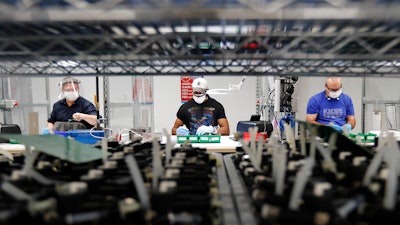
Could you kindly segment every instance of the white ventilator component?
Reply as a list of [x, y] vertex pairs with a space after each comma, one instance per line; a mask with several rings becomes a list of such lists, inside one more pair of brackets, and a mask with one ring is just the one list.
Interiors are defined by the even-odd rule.
[[235, 91], [237, 90], [241, 90], [244, 82], [246, 78], [244, 75], [239, 83], [240, 84], [230, 84], [228, 85], [228, 89], [211, 89], [207, 91], [207, 94], [231, 94]]

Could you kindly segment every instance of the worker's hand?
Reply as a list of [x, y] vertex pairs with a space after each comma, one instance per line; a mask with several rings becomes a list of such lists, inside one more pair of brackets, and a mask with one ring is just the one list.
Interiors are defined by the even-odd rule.
[[177, 135], [181, 136], [185, 136], [189, 135], [189, 130], [188, 128], [184, 126], [181, 126], [177, 128], [176, 133]]
[[215, 128], [213, 126], [209, 125], [211, 126], [207, 126], [203, 125], [199, 127], [196, 132], [197, 135], [203, 135], [209, 133], [213, 133], [215, 132]]
[[343, 124], [342, 130], [347, 131], [348, 132], [352, 130], [352, 128], [351, 124], [345, 124], [344, 126]]
[[76, 121], [80, 121], [84, 119], [85, 114], [81, 113], [74, 113], [73, 115], [73, 119]]
[[340, 128], [340, 126], [335, 124], [331, 124], [330, 126], [339, 132], [342, 132], [343, 130], [341, 126]]

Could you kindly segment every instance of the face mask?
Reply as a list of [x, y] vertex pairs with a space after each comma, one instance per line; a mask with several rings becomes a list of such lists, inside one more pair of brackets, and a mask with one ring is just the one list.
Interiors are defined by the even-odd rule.
[[339, 97], [342, 93], [342, 89], [338, 89], [340, 90], [335, 91], [337, 92], [329, 91], [329, 97], [332, 98], [336, 99], [339, 98]]
[[201, 104], [205, 101], [206, 95], [205, 94], [199, 97], [197, 96], [193, 96], [194, 101], [199, 104]]
[[64, 95], [66, 99], [70, 101], [74, 101], [79, 97], [79, 93], [77, 92], [64, 92]]

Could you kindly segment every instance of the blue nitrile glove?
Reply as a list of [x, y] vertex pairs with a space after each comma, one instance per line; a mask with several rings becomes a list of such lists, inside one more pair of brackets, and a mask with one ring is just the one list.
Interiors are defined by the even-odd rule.
[[44, 127], [43, 129], [42, 127], [42, 135], [50, 135], [50, 131], [48, 127]]
[[342, 129], [342, 127], [338, 126], [340, 125], [332, 124], [331, 127], [340, 132], [344, 131]]
[[189, 130], [188, 128], [184, 126], [181, 126], [177, 128], [176, 133], [176, 134], [181, 136], [185, 136], [189, 135]]
[[203, 125], [199, 127], [196, 132], [197, 135], [203, 135], [209, 133], [214, 133], [215, 131], [214, 127], [210, 125], [211, 126], [207, 126]]
[[347, 124], [343, 125], [342, 129], [347, 131], [347, 132], [351, 131], [352, 127], [351, 124]]

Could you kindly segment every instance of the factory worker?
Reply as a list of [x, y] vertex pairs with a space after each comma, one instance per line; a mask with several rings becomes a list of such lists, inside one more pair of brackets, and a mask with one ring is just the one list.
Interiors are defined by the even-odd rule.
[[[61, 89], [60, 100], [54, 103], [52, 111], [48, 119], [48, 123], [47, 127], [52, 130], [63, 131], [74, 129], [89, 129], [95, 126], [97, 122], [97, 110], [93, 103], [79, 95], [80, 86], [79, 88], [80, 81], [72, 77], [66, 77], [58, 84]], [[69, 127], [72, 123], [75, 127]]]
[[356, 124], [356, 121], [353, 104], [351, 97], [343, 93], [342, 82], [340, 77], [327, 77], [325, 83], [325, 90], [316, 94], [309, 99], [307, 107], [306, 117], [306, 121], [315, 124], [321, 124], [330, 126], [340, 132], [353, 130]]
[[203, 78], [198, 78], [192, 81], [192, 86], [193, 98], [182, 105], [180, 107], [177, 113], [177, 117], [172, 129], [172, 135], [199, 135], [214, 134], [229, 135], [230, 133], [229, 124], [225, 114], [225, 110], [221, 103], [211, 97], [206, 93], [209, 88], [207, 80]]

